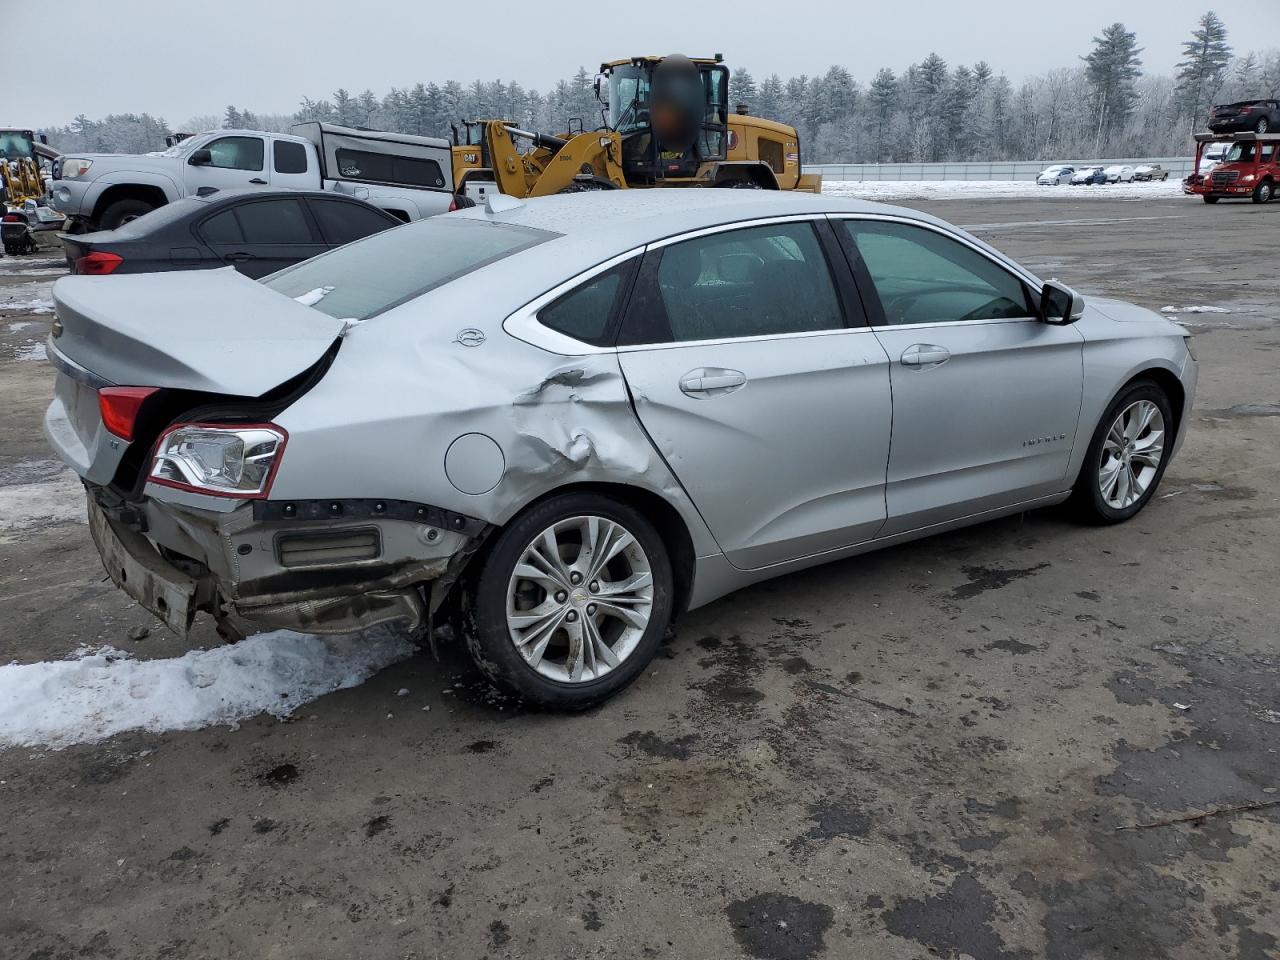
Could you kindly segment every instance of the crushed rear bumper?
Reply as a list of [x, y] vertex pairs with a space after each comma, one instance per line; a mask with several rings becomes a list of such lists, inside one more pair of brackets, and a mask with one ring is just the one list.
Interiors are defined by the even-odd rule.
[[394, 621], [416, 630], [427, 621], [432, 583], [450, 586], [481, 539], [475, 526], [451, 531], [426, 523], [355, 516], [333, 519], [258, 520], [248, 503], [226, 513], [147, 499], [138, 504], [120, 505], [100, 488], [89, 485], [88, 508], [90, 531], [108, 574], [118, 587], [180, 635], [187, 633], [199, 611], [213, 615], [222, 634], [232, 639], [262, 629], [289, 629], [310, 633], [347, 633]]

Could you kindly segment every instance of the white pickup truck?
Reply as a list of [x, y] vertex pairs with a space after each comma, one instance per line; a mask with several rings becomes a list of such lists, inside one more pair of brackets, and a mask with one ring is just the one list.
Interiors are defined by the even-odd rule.
[[219, 130], [187, 137], [161, 152], [142, 155], [112, 154], [79, 154], [63, 156], [54, 163], [51, 203], [71, 220], [71, 232], [114, 228], [173, 200], [221, 189], [265, 188], [338, 191], [370, 202], [407, 222], [449, 210], [454, 200], [451, 152], [447, 140], [349, 128], [316, 122], [295, 125], [295, 135], [249, 130]]

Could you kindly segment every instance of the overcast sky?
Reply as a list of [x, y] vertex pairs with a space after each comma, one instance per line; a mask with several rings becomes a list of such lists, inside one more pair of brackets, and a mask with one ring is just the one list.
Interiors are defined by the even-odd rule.
[[[554, 0], [517, 4], [464, 5], [408, 0], [61, 0], [55, 3], [0, 0], [4, 10], [6, 91], [0, 125], [60, 125], [81, 112], [94, 119], [111, 112], [148, 112], [176, 125], [195, 115], [222, 113], [228, 103], [266, 113], [291, 113], [305, 94], [319, 99], [341, 85], [354, 93], [432, 81], [511, 80], [542, 90], [582, 66], [593, 72], [601, 61], [641, 54], [724, 55], [730, 67], [744, 67], [756, 75], [819, 74], [835, 63], [847, 66], [862, 85], [883, 65], [897, 70], [935, 50], [951, 64], [985, 60], [1014, 80], [1055, 67], [1075, 65], [1097, 32], [1117, 18], [1136, 31], [1148, 72], [1170, 72], [1208, 0], [1146, 0], [1119, 4], [1030, 0], [986, 0], [880, 3], [816, 0], [788, 3], [590, 3]], [[1213, 7], [1225, 21], [1236, 51], [1280, 46], [1280, 0], [1215, 0]]]

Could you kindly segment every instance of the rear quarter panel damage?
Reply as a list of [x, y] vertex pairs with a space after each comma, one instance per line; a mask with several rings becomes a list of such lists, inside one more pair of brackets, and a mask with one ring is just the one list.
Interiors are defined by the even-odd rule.
[[[623, 483], [662, 497], [682, 515], [698, 557], [720, 552], [684, 490], [639, 426], [616, 354], [608, 352], [575, 357], [560, 356], [516, 340], [501, 329], [501, 310], [484, 311], [495, 319], [484, 327], [475, 322], [475, 309], [463, 309], [471, 294], [483, 289], [469, 277], [350, 330], [331, 369], [317, 386], [276, 419], [290, 434], [290, 446], [274, 483], [271, 498], [390, 497], [426, 503], [502, 526], [537, 498], [573, 484]], [[496, 441], [506, 462], [502, 478], [493, 489], [481, 494], [466, 494], [451, 483], [444, 468], [447, 451], [456, 439], [468, 433], [480, 433]], [[486, 336], [477, 347], [457, 342], [458, 329], [478, 326]], [[455, 323], [441, 317], [466, 317]]]

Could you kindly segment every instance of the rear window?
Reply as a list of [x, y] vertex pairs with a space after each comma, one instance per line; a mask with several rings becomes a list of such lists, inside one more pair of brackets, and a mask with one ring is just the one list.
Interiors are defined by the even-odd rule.
[[440, 165], [431, 159], [381, 154], [344, 148], [338, 148], [335, 153], [340, 175], [343, 179], [359, 180], [433, 188], [443, 188], [446, 183]]
[[263, 280], [266, 286], [294, 299], [306, 295], [308, 303], [316, 309], [338, 319], [365, 320], [486, 265], [556, 237], [556, 233], [504, 223], [495, 223], [459, 217], [438, 216], [393, 230], [379, 233], [286, 269]]

